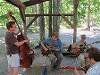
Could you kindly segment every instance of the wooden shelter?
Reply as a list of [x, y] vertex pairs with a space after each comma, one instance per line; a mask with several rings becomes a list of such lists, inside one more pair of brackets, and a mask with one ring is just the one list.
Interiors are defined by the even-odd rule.
[[[71, 24], [72, 26], [70, 27], [72, 27], [74, 31], [73, 32], [73, 43], [76, 42], [77, 26], [77, 9], [79, 4], [79, 0], [73, 0], [73, 13], [61, 14], [25, 14], [25, 9], [21, 8], [20, 5], [23, 4], [27, 7], [30, 6], [37, 4], [39, 4], [43, 2], [49, 1], [51, 0], [31, 0], [24, 2], [19, 1], [21, 0], [6, 0], [6, 1], [15, 6], [19, 8], [22, 20], [23, 20], [23, 23], [24, 27], [23, 25], [24, 29], [24, 34], [26, 35], [27, 30], [38, 17], [43, 16], [62, 16], [62, 17], [65, 21], [69, 22], [66, 16], [73, 16], [74, 20], [73, 18], [73, 23]], [[28, 23], [30, 24], [26, 25], [26, 17], [33, 17], [33, 19]]]

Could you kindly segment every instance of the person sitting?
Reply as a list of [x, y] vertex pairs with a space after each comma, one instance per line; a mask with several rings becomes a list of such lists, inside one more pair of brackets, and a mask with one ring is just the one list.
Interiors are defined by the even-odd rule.
[[76, 43], [80, 46], [81, 53], [83, 53], [85, 50], [87, 46], [86, 47], [87, 44], [86, 39], [86, 35], [81, 35], [81, 38], [79, 42]]
[[[79, 56], [81, 52], [84, 52], [87, 46], [86, 37], [86, 35], [81, 35], [81, 37], [80, 41], [77, 42], [69, 45], [68, 48], [67, 52], [62, 54], [65, 56], [66, 55], [72, 55], [73, 57], [73, 54], [77, 56]], [[74, 46], [78, 47], [78, 50], [76, 47], [75, 49], [73, 48]], [[80, 48], [80, 49], [79, 50], [79, 48]], [[78, 54], [77, 55], [77, 53], [78, 53]]]
[[[90, 48], [86, 51], [86, 55], [87, 59], [90, 63], [90, 66], [86, 73], [86, 74], [83, 75], [100, 75], [100, 70], [99, 72], [100, 66], [100, 50], [94, 47], [92, 47]], [[77, 75], [82, 75], [80, 74], [79, 74], [78, 70], [76, 74]]]
[[87, 75], [100, 75], [100, 70], [99, 72], [100, 66], [100, 50], [94, 47], [91, 48], [87, 50], [88, 59], [92, 66], [89, 68], [86, 74]]
[[[59, 69], [60, 67], [61, 62], [62, 60], [62, 56], [61, 52], [62, 44], [61, 40], [59, 39], [57, 33], [53, 32], [55, 33], [52, 33], [52, 37], [45, 40], [41, 43], [41, 45], [45, 51], [48, 51], [48, 48], [44, 45], [48, 45], [51, 46], [51, 44], [54, 48], [55, 46], [55, 49], [53, 53], [52, 54], [56, 57], [51, 57], [53, 58], [49, 57], [51, 58], [51, 65], [52, 69]], [[55, 60], [56, 60], [56, 61], [55, 62]]]

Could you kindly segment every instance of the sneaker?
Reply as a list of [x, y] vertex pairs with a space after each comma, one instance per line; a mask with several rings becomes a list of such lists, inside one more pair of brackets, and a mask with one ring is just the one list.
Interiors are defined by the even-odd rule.
[[17, 75], [21, 75], [23, 74], [19, 74]]
[[28, 69], [25, 68], [23, 68], [23, 72], [24, 72]]

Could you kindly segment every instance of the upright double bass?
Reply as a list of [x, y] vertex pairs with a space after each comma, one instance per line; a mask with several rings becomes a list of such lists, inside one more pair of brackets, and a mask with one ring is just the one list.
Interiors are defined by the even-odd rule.
[[[25, 43], [19, 47], [19, 51], [20, 59], [20, 66], [23, 68], [29, 68], [31, 66], [34, 59], [34, 51], [31, 49], [30, 48], [28, 44], [29, 43]], [[19, 29], [20, 33], [20, 35], [17, 35], [17, 39], [19, 43], [20, 42], [26, 39], [24, 38], [26, 37], [24, 37], [20, 28], [15, 18], [12, 14], [12, 12], [10, 12], [8, 13], [11, 18], [15, 21]]]

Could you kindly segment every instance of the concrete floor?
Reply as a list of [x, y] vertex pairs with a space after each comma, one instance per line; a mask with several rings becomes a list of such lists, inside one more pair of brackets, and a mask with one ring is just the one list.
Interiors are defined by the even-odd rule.
[[[74, 73], [74, 71], [72, 70], [64, 70], [64, 69], [52, 71], [51, 72], [50, 67], [47, 67], [47, 75], [73, 75]], [[43, 75], [43, 67], [37, 66], [39, 67], [35, 67], [30, 69], [23, 73], [23, 75]]]
[[[47, 72], [48, 74], [46, 75], [73, 75], [74, 73], [74, 71], [73, 70], [69, 70], [61, 69], [58, 71], [59, 70], [51, 71], [50, 65], [50, 61], [49, 58], [41, 55], [40, 52], [41, 51], [36, 51], [35, 55], [36, 53], [35, 58], [32, 66], [33, 67], [29, 69], [24, 72], [23, 72], [21, 68], [20, 73], [23, 75], [44, 75], [42, 74], [44, 69], [43, 65], [45, 64], [47, 67]], [[63, 58], [61, 65], [62, 66], [80, 66], [80, 60], [76, 58], [66, 56], [64, 57]], [[0, 62], [0, 75], [8, 75], [6, 74], [7, 70], [7, 63], [6, 56], [2, 56], [4, 57], [1, 57]]]
[[[41, 55], [38, 55], [38, 52], [37, 55], [35, 59], [31, 69], [29, 69], [22, 74], [25, 75], [43, 75], [43, 71], [44, 69], [43, 65], [44, 63], [47, 67], [47, 75], [73, 75], [74, 74], [74, 70], [70, 70], [64, 69], [56, 70], [52, 71], [50, 67], [50, 63], [49, 58]], [[80, 66], [80, 60], [78, 60], [78, 58], [71, 57], [66, 56], [65, 58], [64, 56], [61, 64], [61, 66]], [[46, 60], [46, 61], [45, 62], [45, 60]], [[81, 72], [81, 71], [80, 70], [80, 72]], [[82, 74], [81, 73], [81, 75], [82, 75]]]

